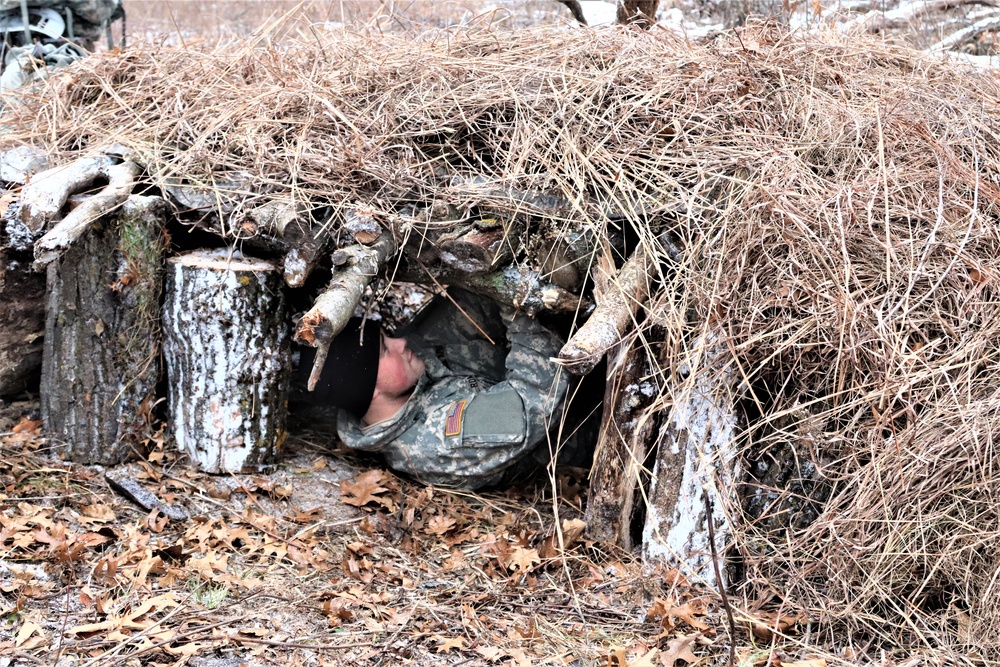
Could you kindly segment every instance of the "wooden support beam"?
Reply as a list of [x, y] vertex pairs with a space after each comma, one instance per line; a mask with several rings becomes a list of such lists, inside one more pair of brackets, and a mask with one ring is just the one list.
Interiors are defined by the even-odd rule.
[[[687, 575], [700, 578], [711, 586], [717, 586], [707, 523], [713, 521], [720, 558], [724, 554], [732, 533], [728, 511], [739, 506], [735, 481], [739, 474], [735, 438], [738, 422], [735, 404], [733, 371], [728, 362], [728, 349], [720, 343], [721, 333], [710, 332], [701, 336], [692, 347], [690, 364], [679, 371], [692, 379], [676, 384], [669, 411], [661, 427], [643, 535], [643, 559], [648, 565], [681, 563]], [[711, 517], [707, 511], [703, 496], [706, 491], [713, 507]]]
[[334, 270], [331, 282], [315, 301], [313, 307], [301, 318], [295, 333], [295, 341], [317, 348], [313, 369], [308, 382], [308, 388], [311, 392], [317, 383], [328, 354], [331, 341], [343, 330], [360, 302], [366, 287], [381, 271], [390, 257], [394, 255], [396, 248], [395, 241], [389, 233], [383, 233], [369, 246], [359, 244], [336, 250], [333, 256]]
[[578, 375], [584, 375], [592, 371], [607, 351], [622, 340], [628, 330], [634, 326], [636, 313], [639, 307], [649, 295], [648, 259], [643, 249], [639, 247], [617, 273], [608, 260], [598, 267], [598, 278], [595, 290], [596, 309], [587, 321], [572, 336], [559, 352], [559, 361], [571, 372]]
[[607, 381], [601, 426], [592, 466], [585, 521], [588, 538], [616, 545], [626, 550], [633, 548], [631, 529], [636, 513], [642, 511], [642, 476], [647, 454], [656, 440], [659, 410], [653, 404], [659, 392], [652, 377], [647, 349], [636, 337], [628, 342], [619, 343], [609, 353]]
[[120, 164], [110, 165], [102, 169], [102, 173], [110, 182], [99, 192], [89, 197], [70, 212], [35, 244], [35, 269], [41, 269], [62, 255], [64, 251], [102, 217], [121, 205], [131, 194], [137, 178], [142, 170], [137, 164], [131, 161], [126, 161]]

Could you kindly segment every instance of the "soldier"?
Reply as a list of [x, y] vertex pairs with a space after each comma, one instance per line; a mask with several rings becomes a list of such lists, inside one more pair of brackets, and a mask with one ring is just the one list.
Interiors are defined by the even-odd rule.
[[[337, 432], [348, 448], [382, 453], [391, 468], [427, 483], [474, 489], [510, 482], [542, 467], [548, 459], [547, 432], [560, 417], [568, 380], [549, 359], [557, 355], [562, 342], [541, 324], [522, 313], [459, 290], [451, 290], [451, 301], [440, 298], [404, 338], [389, 338], [373, 323], [355, 319], [335, 340], [312, 399], [339, 407]], [[308, 370], [311, 360], [305, 354], [300, 367]]]

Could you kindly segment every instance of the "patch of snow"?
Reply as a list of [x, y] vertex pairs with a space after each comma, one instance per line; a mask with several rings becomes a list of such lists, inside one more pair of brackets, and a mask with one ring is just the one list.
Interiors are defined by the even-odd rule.
[[583, 14], [586, 19], [589, 26], [596, 27], [610, 25], [614, 24], [617, 19], [617, 7], [616, 2], [609, 2], [605, 0], [581, 0], [580, 4]]

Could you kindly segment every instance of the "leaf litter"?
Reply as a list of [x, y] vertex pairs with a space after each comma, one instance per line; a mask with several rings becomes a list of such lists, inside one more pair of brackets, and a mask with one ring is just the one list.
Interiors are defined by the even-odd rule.
[[[667, 666], [717, 662], [724, 653], [715, 640], [725, 634], [715, 597], [672, 571], [647, 572], [630, 554], [603, 550], [584, 539], [580, 498], [560, 497], [557, 517], [546, 486], [480, 495], [417, 485], [378, 469], [367, 470], [319, 447], [308, 436], [293, 440], [285, 466], [269, 475], [210, 476], [185, 467], [173, 453], [160, 450], [150, 460], [118, 467], [167, 504], [184, 510], [188, 520], [171, 520], [159, 510], [148, 511], [112, 491], [99, 467], [72, 465], [51, 457], [39, 423], [24, 419], [0, 438], [0, 544], [0, 655], [13, 656], [14, 664], [119, 665], [223, 665], [228, 658], [247, 665], [438, 664]], [[582, 479], [563, 480], [563, 487], [583, 491]]]

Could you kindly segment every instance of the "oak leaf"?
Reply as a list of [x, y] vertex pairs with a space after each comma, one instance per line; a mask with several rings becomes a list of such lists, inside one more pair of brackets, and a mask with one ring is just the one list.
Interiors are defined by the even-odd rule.
[[704, 609], [696, 607], [689, 602], [663, 611], [663, 619], [662, 624], [666, 627], [670, 624], [670, 619], [677, 618], [696, 630], [707, 630], [711, 627], [703, 621], [696, 617], [697, 614], [704, 614]]
[[370, 470], [356, 477], [353, 481], [345, 480], [340, 482], [341, 501], [352, 506], [361, 507], [370, 503], [376, 503], [385, 506], [387, 501], [391, 503], [389, 499], [379, 497], [379, 494], [384, 494], [390, 490], [386, 487], [379, 484], [386, 479], [386, 472], [379, 470]]
[[80, 508], [80, 523], [103, 523], [116, 521], [117, 518], [115, 513], [109, 506], [102, 504], [94, 504], [90, 505], [85, 505]]
[[691, 648], [695, 641], [700, 637], [700, 633], [695, 633], [690, 635], [678, 637], [669, 641], [666, 649], [659, 656], [662, 667], [674, 667], [677, 661], [681, 660], [690, 665], [698, 662], [699, 658], [692, 652]]
[[448, 638], [438, 635], [433, 635], [431, 638], [440, 643], [435, 650], [439, 653], [446, 653], [451, 651], [451, 649], [464, 649], [465, 639], [461, 637]]
[[522, 547], [516, 547], [511, 551], [509, 565], [516, 568], [522, 573], [528, 572], [532, 569], [533, 565], [537, 564], [541, 562], [537, 549], [529, 549]]
[[492, 662], [506, 655], [506, 653], [500, 648], [488, 646], [479, 646], [473, 650], [487, 661]]
[[453, 518], [440, 515], [435, 515], [428, 520], [426, 526], [425, 531], [432, 534], [439, 535], [443, 535], [453, 528], [457, 524]]

